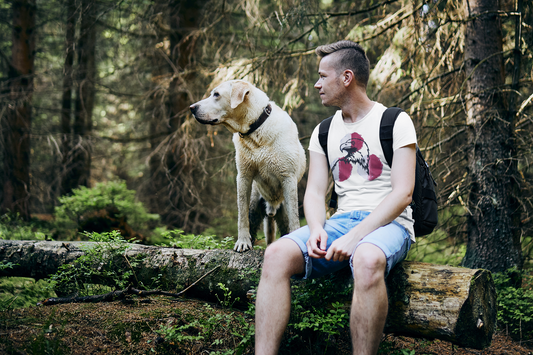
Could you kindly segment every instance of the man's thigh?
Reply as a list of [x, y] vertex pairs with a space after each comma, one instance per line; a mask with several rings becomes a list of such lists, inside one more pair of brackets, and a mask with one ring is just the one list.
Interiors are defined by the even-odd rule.
[[[411, 242], [409, 234], [405, 228], [396, 222], [392, 222], [377, 229], [366, 236], [360, 241], [356, 247], [356, 251], [362, 245], [370, 243], [381, 250], [386, 260], [385, 277], [395, 265], [404, 260], [411, 246]], [[350, 261], [350, 265], [353, 273], [354, 264], [357, 264], [357, 260], [353, 261], [357, 254], [358, 253], [353, 253]]]

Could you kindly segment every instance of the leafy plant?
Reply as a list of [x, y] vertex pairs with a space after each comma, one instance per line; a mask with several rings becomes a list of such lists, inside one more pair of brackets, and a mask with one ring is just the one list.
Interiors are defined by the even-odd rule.
[[[213, 355], [241, 355], [253, 346], [255, 330], [253, 324], [240, 314], [233, 313], [229, 314], [221, 314], [216, 312], [210, 304], [205, 304], [202, 315], [198, 315], [193, 319], [182, 319], [178, 322], [182, 325], [163, 325], [155, 332], [162, 336], [169, 345], [173, 345], [180, 342], [190, 342], [202, 340], [211, 344], [212, 351], [208, 354]], [[233, 337], [229, 340], [226, 332], [222, 339], [216, 334], [222, 328], [228, 330]]]
[[229, 288], [222, 283], [219, 282], [217, 285], [223, 292], [223, 297], [224, 298], [220, 299], [217, 294], [216, 297], [221, 305], [225, 308], [232, 308], [235, 302], [239, 301], [241, 299], [238, 297], [232, 300], [231, 296], [232, 292]]
[[299, 321], [292, 324], [295, 329], [304, 330], [309, 329], [330, 335], [340, 335], [339, 328], [344, 328], [349, 326], [349, 317], [348, 313], [341, 303], [336, 302], [331, 305], [331, 309], [314, 308], [306, 310], [302, 308], [299, 308]]
[[0, 270], [11, 269], [15, 266], [18, 265], [11, 262], [8, 262], [0, 261]]
[[[498, 298], [498, 325], [502, 330], [507, 332], [515, 339], [531, 339], [533, 336], [533, 291], [531, 288], [533, 281], [533, 275], [524, 273], [514, 268], [502, 273], [495, 274], [494, 277]], [[520, 282], [517, 286], [516, 280], [517, 276], [527, 286], [522, 288]]]
[[349, 312], [340, 300], [347, 300], [351, 299], [353, 287], [351, 283], [341, 282], [342, 276], [338, 274], [335, 274], [293, 285], [292, 290], [292, 304], [291, 315], [288, 327], [291, 337], [287, 338], [284, 345], [288, 353], [292, 349], [304, 346], [310, 347], [309, 351], [313, 353], [327, 353], [328, 349], [335, 352], [331, 347], [335, 344], [335, 338], [344, 336], [349, 328]]
[[82, 186], [73, 190], [72, 195], [68, 196], [63, 196], [59, 198], [60, 206], [55, 207], [55, 213], [57, 222], [62, 228], [73, 229], [77, 229], [80, 222], [80, 219], [84, 214], [105, 209], [111, 206], [116, 207], [122, 216], [127, 216], [128, 222], [133, 228], [138, 230], [147, 229], [147, 222], [158, 220], [159, 216], [155, 214], [148, 214], [141, 202], [135, 201], [135, 191], [127, 189], [125, 181], [113, 181], [115, 182], [97, 183], [93, 188], [89, 188]]
[[85, 296], [97, 294], [112, 290], [123, 289], [134, 280], [134, 274], [133, 269], [139, 261], [138, 259], [131, 260], [126, 257], [125, 252], [131, 247], [129, 243], [123, 239], [118, 231], [112, 231], [103, 233], [85, 233], [90, 241], [99, 242], [94, 247], [89, 245], [80, 247], [84, 250], [85, 254], [78, 258], [74, 263], [61, 265], [56, 273], [49, 278], [54, 282], [55, 291], [62, 295], [75, 294], [81, 296]]
[[205, 338], [199, 332], [197, 336], [192, 335], [182, 334], [192, 328], [196, 330], [197, 327], [202, 327], [198, 321], [194, 321], [194, 322], [180, 326], [173, 326], [161, 325], [159, 330], [155, 331], [164, 337], [166, 341], [171, 342], [176, 342], [191, 341], [202, 340]]

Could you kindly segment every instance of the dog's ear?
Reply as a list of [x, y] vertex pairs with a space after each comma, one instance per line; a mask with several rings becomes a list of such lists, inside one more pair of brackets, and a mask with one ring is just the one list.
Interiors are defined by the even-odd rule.
[[234, 109], [244, 101], [245, 96], [249, 93], [250, 89], [249, 85], [247, 83], [243, 82], [235, 82], [237, 83], [233, 83], [232, 88], [230, 101], [230, 105], [232, 109]]

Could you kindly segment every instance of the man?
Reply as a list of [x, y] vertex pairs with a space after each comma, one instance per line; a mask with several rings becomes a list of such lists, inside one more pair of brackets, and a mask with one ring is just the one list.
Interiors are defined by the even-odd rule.
[[379, 139], [379, 125], [385, 107], [367, 98], [366, 89], [369, 76], [369, 62], [362, 47], [350, 41], [342, 41], [316, 48], [316, 52], [320, 59], [319, 78], [315, 85], [324, 106], [340, 107], [331, 123], [328, 138], [328, 156], [338, 195], [338, 211], [326, 222], [325, 198], [328, 185], [328, 160], [318, 141], [318, 126], [313, 132], [309, 146], [310, 154], [308, 180], [304, 200], [304, 210], [308, 225], [278, 240], [266, 249], [256, 303], [256, 354], [276, 354], [290, 314], [290, 277], [312, 278], [336, 271], [350, 264], [354, 280], [354, 289], [350, 319], [350, 326], [354, 354], [377, 354], [387, 314], [388, 304], [385, 276], [395, 264], [404, 259], [414, 238], [410, 204], [415, 181], [416, 135], [412, 121], [406, 113], [400, 114], [394, 126], [393, 139], [394, 154], [392, 168], [386, 163]]

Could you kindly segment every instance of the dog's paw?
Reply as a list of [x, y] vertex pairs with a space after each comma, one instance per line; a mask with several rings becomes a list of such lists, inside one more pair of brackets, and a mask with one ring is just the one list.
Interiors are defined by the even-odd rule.
[[239, 238], [235, 244], [234, 249], [235, 251], [239, 252], [243, 252], [249, 249], [251, 250], [252, 248], [252, 244], [250, 239], [244, 240], [240, 238]]

